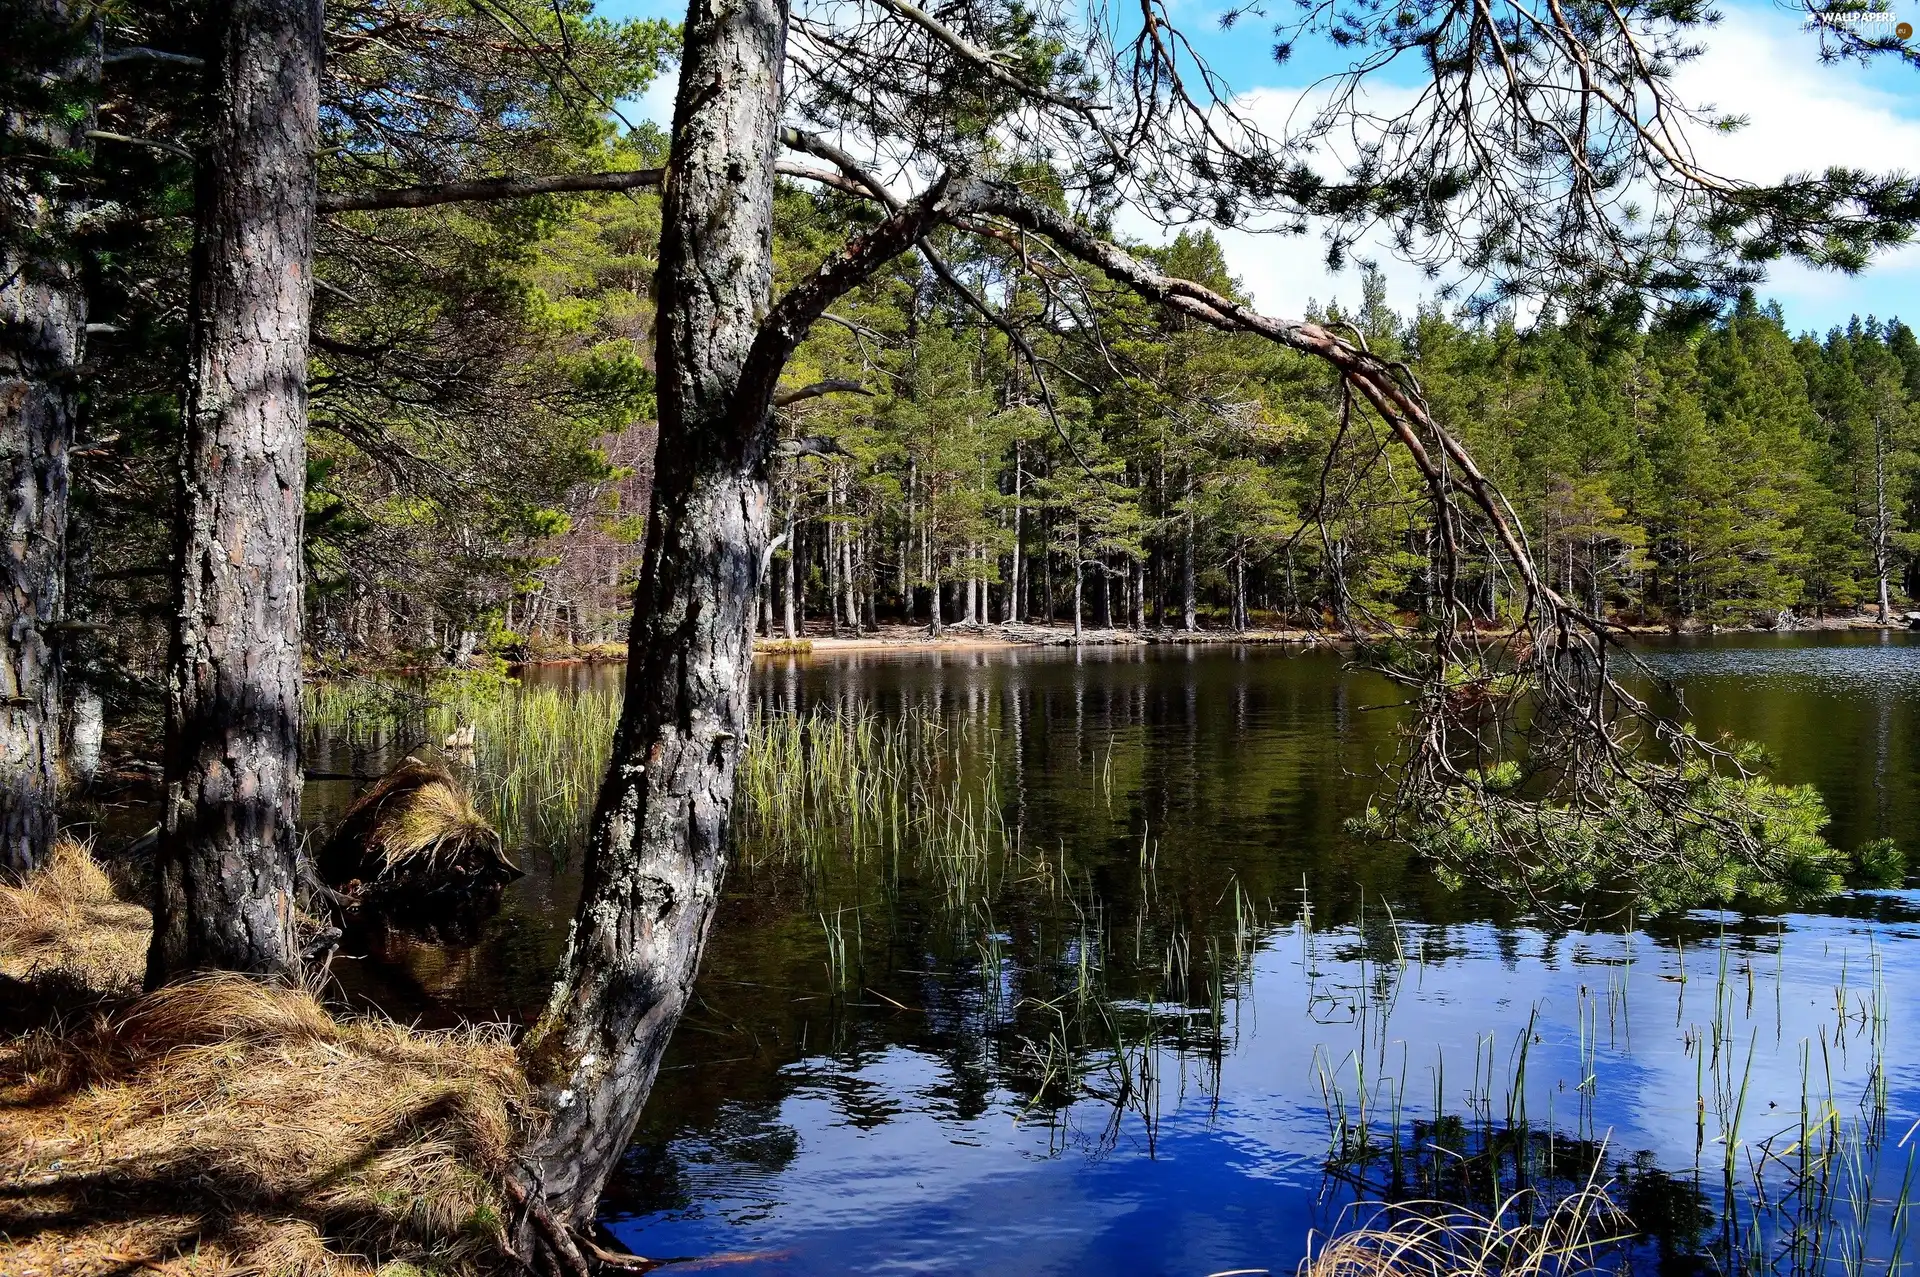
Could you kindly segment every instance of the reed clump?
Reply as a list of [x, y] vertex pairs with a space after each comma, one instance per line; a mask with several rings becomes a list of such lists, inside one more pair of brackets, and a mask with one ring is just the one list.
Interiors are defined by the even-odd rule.
[[1540, 1212], [1529, 1193], [1514, 1194], [1487, 1215], [1442, 1201], [1375, 1204], [1356, 1208], [1364, 1221], [1336, 1232], [1315, 1248], [1311, 1236], [1307, 1254], [1298, 1267], [1298, 1277], [1574, 1277], [1599, 1271], [1598, 1259], [1604, 1248], [1631, 1235], [1630, 1226], [1603, 1186], [1591, 1182]]
[[319, 854], [318, 863], [322, 876], [335, 885], [358, 881], [364, 889], [381, 892], [427, 892], [496, 886], [519, 872], [503, 851], [501, 837], [480, 811], [465, 787], [447, 770], [410, 757], [356, 800]]
[[130, 996], [140, 990], [152, 927], [150, 911], [119, 899], [106, 872], [93, 858], [87, 845], [64, 837], [55, 843], [48, 860], [16, 886], [0, 884], [0, 978], [18, 986], [35, 999], [66, 1001]]
[[529, 1112], [528, 1089], [503, 1030], [489, 1026], [426, 1034], [377, 1019], [338, 1020], [309, 994], [233, 976], [217, 976], [171, 987], [58, 1030], [37, 1030], [0, 1046], [0, 1272], [351, 1275], [406, 1264], [449, 1273], [483, 1273], [506, 1268], [502, 1179]]

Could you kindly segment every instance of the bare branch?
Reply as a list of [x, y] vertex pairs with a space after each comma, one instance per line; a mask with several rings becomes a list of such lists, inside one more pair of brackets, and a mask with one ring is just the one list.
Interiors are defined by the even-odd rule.
[[148, 61], [179, 65], [199, 69], [205, 66], [204, 59], [197, 56], [177, 53], [143, 46], [129, 46], [104, 53], [101, 59], [103, 65], [140, 61]]
[[[318, 203], [321, 213], [421, 208], [460, 202], [486, 202], [526, 198], [559, 193], [617, 192], [660, 187], [666, 170], [659, 168], [603, 172], [480, 179], [473, 181], [400, 187], [323, 195]], [[864, 198], [869, 192], [834, 173], [802, 165], [780, 164], [775, 169], [783, 176], [819, 183]]]
[[785, 407], [810, 399], [840, 393], [848, 393], [871, 397], [873, 392], [858, 381], [847, 379], [828, 379], [796, 389], [779, 393], [775, 397], [773, 403], [775, 407]]

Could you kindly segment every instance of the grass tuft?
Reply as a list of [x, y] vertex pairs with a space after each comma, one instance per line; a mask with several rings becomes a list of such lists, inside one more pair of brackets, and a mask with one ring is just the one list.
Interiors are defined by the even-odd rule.
[[1298, 1268], [1299, 1277], [1576, 1277], [1597, 1271], [1600, 1250], [1630, 1234], [1630, 1227], [1603, 1187], [1591, 1182], [1540, 1214], [1530, 1193], [1514, 1194], [1488, 1216], [1443, 1201], [1373, 1204], [1352, 1208], [1365, 1214], [1364, 1223], [1334, 1233], [1316, 1251], [1312, 1245]]
[[0, 1263], [5, 1272], [358, 1274], [401, 1263], [453, 1274], [497, 1271], [504, 1266], [500, 1180], [527, 1118], [529, 1095], [504, 1031], [491, 1027], [427, 1034], [375, 1019], [338, 1020], [308, 994], [229, 975], [169, 987], [65, 1031], [39, 1030], [0, 1045]]
[[496, 885], [518, 871], [502, 850], [500, 836], [476, 806], [468, 791], [446, 770], [409, 757], [352, 805], [318, 857], [322, 874], [335, 884], [357, 879], [376, 887], [429, 889], [456, 882]]
[[16, 886], [0, 884], [0, 978], [14, 984], [32, 1000], [72, 1002], [76, 999], [126, 997], [138, 992], [144, 976], [145, 958], [151, 932], [151, 917], [147, 909], [119, 900], [108, 877], [85, 844], [64, 837], [55, 844], [47, 861]]

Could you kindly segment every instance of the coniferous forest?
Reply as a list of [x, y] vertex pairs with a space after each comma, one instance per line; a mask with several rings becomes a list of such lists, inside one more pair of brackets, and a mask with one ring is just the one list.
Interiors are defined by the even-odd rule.
[[[305, 584], [310, 653], [326, 662], [373, 665], [621, 642], [629, 619], [653, 456], [652, 294], [659, 229], [658, 192], [544, 194], [420, 207], [356, 208], [356, 195], [457, 169], [645, 171], [665, 163], [667, 138], [651, 124], [629, 127], [601, 106], [644, 87], [674, 55], [665, 23], [608, 24], [580, 12], [485, 13], [334, 5], [321, 115], [326, 216], [316, 246]], [[949, 289], [921, 257], [901, 258], [865, 282], [812, 331], [786, 373], [773, 485], [780, 543], [763, 589], [761, 632], [776, 635], [1017, 621], [1094, 629], [1367, 629], [1369, 615], [1416, 611], [1430, 582], [1432, 528], [1411, 467], [1384, 465], [1381, 430], [1340, 410], [1339, 381], [1315, 360], [1157, 308], [1070, 257], [1035, 264], [1028, 245], [958, 236], [944, 259], [972, 294]], [[1747, 293], [1720, 314], [1650, 327], [1433, 303], [1410, 315], [1390, 312], [1379, 280], [1364, 262], [1357, 310], [1304, 307], [1417, 370], [1430, 398], [1503, 488], [1560, 589], [1612, 617], [1643, 626], [1788, 626], [1814, 618], [1899, 610], [1920, 588], [1909, 521], [1920, 445], [1920, 344], [1896, 317], [1861, 316], [1843, 330], [1812, 334]], [[87, 451], [74, 473], [75, 605], [103, 625], [102, 672], [157, 671], [164, 640], [169, 505], [188, 238], [181, 212], [191, 199], [191, 164], [168, 149], [102, 141], [94, 158], [145, 217], [112, 225], [95, 270]], [[856, 196], [787, 177], [774, 206], [775, 270], [796, 280], [871, 216]], [[109, 133], [143, 136], [194, 127], [193, 84], [176, 63], [127, 57], [104, 70], [125, 83]], [[1231, 294], [1236, 287], [1216, 241], [1202, 229], [1135, 250], [1167, 271]], [[1491, 619], [1518, 585], [1491, 544], [1472, 556], [1475, 606]], [[127, 34], [141, 46], [176, 44], [187, 15], [159, 9]], [[571, 52], [565, 84], [553, 85], [548, 44], [564, 28]], [[485, 111], [461, 108], [435, 91], [483, 83]]]

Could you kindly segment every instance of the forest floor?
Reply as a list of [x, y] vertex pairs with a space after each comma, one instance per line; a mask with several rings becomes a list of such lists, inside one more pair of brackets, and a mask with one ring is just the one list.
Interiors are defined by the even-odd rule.
[[366, 1017], [339, 1019], [310, 994], [234, 976], [208, 978], [140, 994], [151, 915], [119, 899], [107, 874], [70, 842], [21, 886], [0, 890], [0, 1270], [14, 1277], [88, 1277], [146, 1272], [182, 1277], [249, 1273], [299, 1277], [491, 1272], [506, 1268], [500, 1184], [528, 1111], [528, 1093], [505, 1030], [491, 1025], [433, 1034]]

